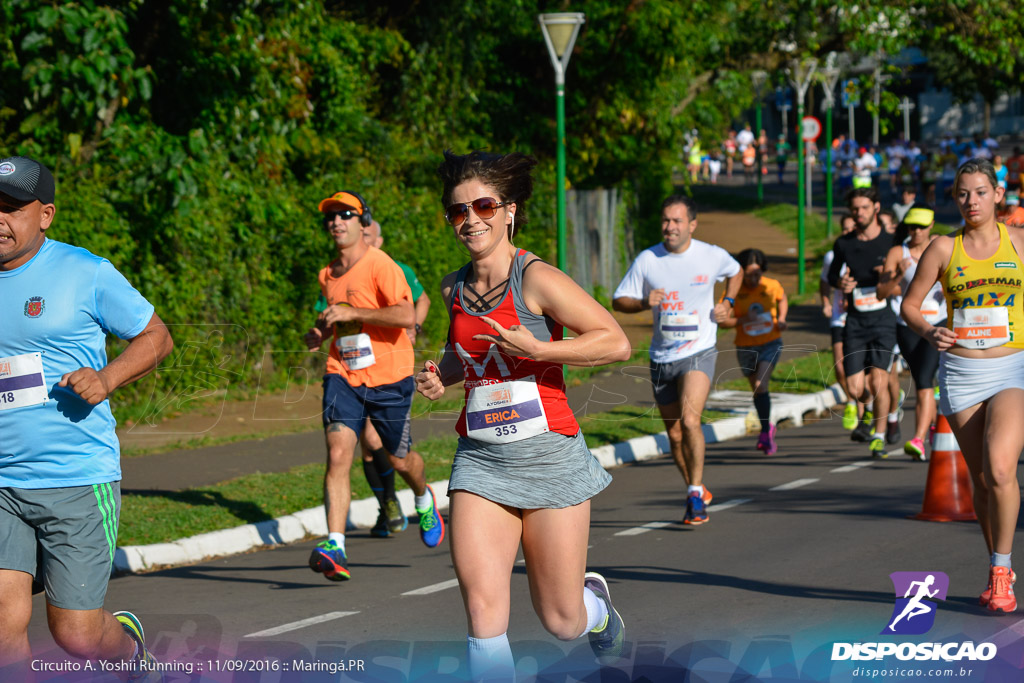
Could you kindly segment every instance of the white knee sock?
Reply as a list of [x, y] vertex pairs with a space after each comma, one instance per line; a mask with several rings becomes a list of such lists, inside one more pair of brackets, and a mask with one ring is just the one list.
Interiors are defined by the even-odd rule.
[[584, 603], [587, 614], [587, 623], [583, 631], [578, 637], [585, 635], [597, 627], [602, 625], [609, 615], [607, 605], [604, 600], [598, 597], [591, 589], [584, 587], [583, 592]]
[[507, 636], [507, 632], [491, 638], [476, 638], [468, 636], [467, 641], [468, 661], [471, 680], [476, 681], [486, 681], [490, 683], [515, 683], [515, 673], [514, 660]]

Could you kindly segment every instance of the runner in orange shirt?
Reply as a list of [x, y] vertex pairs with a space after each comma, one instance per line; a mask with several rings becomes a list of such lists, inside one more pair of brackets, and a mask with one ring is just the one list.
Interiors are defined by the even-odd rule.
[[782, 348], [781, 332], [787, 328], [788, 300], [781, 285], [777, 280], [762, 276], [767, 269], [767, 258], [761, 250], [750, 248], [740, 252], [736, 258], [744, 272], [742, 284], [735, 298], [736, 304], [731, 314], [719, 323], [723, 327], [736, 328], [736, 350], [740, 369], [750, 384], [761, 430], [756, 447], [767, 455], [773, 455], [778, 451], [775, 439], [776, 426], [770, 422], [771, 404], [769, 390], [771, 374], [778, 361]]
[[433, 490], [426, 484], [422, 459], [410, 449], [409, 421], [414, 384], [412, 377], [414, 358], [411, 340], [404, 330], [415, 323], [411, 291], [399, 266], [387, 255], [363, 241], [362, 228], [373, 222], [368, 205], [356, 192], [341, 191], [319, 202], [325, 228], [334, 240], [339, 257], [319, 272], [319, 281], [328, 305], [304, 338], [310, 351], [317, 351], [333, 329], [333, 337], [324, 380], [323, 417], [327, 446], [327, 467], [323, 486], [329, 538], [316, 546], [309, 560], [310, 568], [335, 582], [349, 579], [344, 533], [351, 496], [350, 473], [356, 442], [368, 417], [375, 427], [395, 469], [405, 478], [415, 494], [415, 507], [420, 516], [421, 537], [428, 547], [437, 547], [444, 538], [444, 523], [436, 508]]

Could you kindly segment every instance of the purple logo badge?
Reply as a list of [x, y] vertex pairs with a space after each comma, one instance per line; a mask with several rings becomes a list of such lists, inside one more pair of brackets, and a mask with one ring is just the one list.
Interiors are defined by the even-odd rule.
[[944, 572], [895, 572], [890, 575], [896, 596], [895, 605], [888, 626], [880, 633], [885, 634], [918, 635], [926, 633], [933, 627], [937, 606], [934, 601], [945, 600], [949, 584], [949, 578]]

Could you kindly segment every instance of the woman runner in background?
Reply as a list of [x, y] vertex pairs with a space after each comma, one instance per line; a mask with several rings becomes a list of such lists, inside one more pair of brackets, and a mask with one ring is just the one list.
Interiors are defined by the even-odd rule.
[[[905, 453], [920, 461], [927, 460], [924, 443], [936, 415], [936, 405], [934, 392], [935, 376], [939, 363], [939, 352], [925, 339], [912, 330], [901, 316], [897, 320], [897, 336], [900, 352], [908, 364], [916, 391], [915, 426], [914, 436], [903, 445]], [[917, 269], [920, 258], [935, 236], [930, 233], [934, 223], [934, 210], [922, 203], [915, 203], [908, 211], [896, 234], [898, 243], [888, 253], [878, 288], [879, 297], [892, 297], [898, 311], [902, 301], [902, 294], [908, 289]], [[946, 305], [941, 283], [936, 282], [922, 301], [921, 312], [927, 324], [943, 326], [947, 317]]]
[[777, 280], [762, 275], [767, 269], [767, 258], [761, 250], [749, 248], [740, 252], [736, 258], [745, 273], [731, 316], [719, 322], [721, 327], [733, 327], [737, 330], [735, 344], [740, 369], [750, 384], [761, 430], [756, 447], [767, 455], [774, 455], [778, 449], [775, 440], [776, 426], [770, 422], [771, 404], [769, 386], [772, 372], [778, 362], [782, 347], [781, 333], [787, 328], [788, 301], [782, 286]]

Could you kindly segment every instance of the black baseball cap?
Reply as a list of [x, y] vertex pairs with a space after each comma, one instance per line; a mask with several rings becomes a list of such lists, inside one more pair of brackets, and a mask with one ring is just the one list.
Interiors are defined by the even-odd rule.
[[0, 192], [17, 200], [29, 202], [37, 199], [44, 204], [53, 204], [55, 194], [55, 182], [52, 173], [41, 163], [33, 159], [26, 157], [17, 156], [0, 159]]

